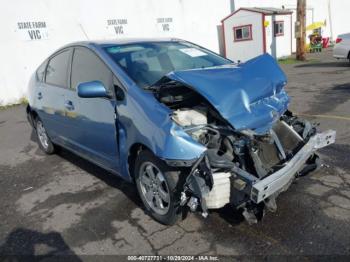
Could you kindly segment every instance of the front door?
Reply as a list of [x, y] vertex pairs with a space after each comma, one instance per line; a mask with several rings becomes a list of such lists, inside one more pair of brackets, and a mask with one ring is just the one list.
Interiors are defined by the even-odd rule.
[[[113, 95], [113, 74], [100, 58], [87, 48], [83, 47], [78, 47], [74, 49], [71, 68], [71, 78], [69, 91], [65, 93], [64, 102], [67, 108], [67, 112], [64, 120], [69, 129], [70, 134], [68, 138], [74, 149], [85, 155], [92, 160], [102, 165], [107, 168], [117, 171], [119, 165], [116, 120], [116, 102]], [[111, 94], [111, 98], [82, 98], [78, 97], [76, 89], [79, 83], [93, 81], [100, 80]]]

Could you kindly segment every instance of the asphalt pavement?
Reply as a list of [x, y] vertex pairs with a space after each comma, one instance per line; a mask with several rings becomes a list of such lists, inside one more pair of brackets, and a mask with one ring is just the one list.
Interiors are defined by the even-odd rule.
[[33, 132], [26, 120], [24, 106], [18, 106], [0, 111], [0, 254], [44, 255], [61, 254], [69, 255], [73, 258], [85, 260], [87, 255], [155, 254], [218, 255], [287, 255], [291, 256], [318, 255], [350, 255], [350, 99], [350, 66], [345, 62], [334, 60], [331, 55], [331, 49], [319, 54], [312, 54], [312, 62], [281, 65], [289, 79], [287, 90], [292, 99], [290, 109], [306, 118], [320, 123], [320, 130], [337, 129], [337, 143], [319, 151], [325, 165], [317, 171], [296, 181], [287, 192], [280, 195], [277, 202], [278, 210], [274, 213], [267, 213], [262, 222], [251, 226], [246, 223], [241, 215], [230, 208], [213, 211], [204, 219], [198, 214], [189, 214], [186, 219], [170, 227], [160, 225], [145, 214], [134, 186], [125, 182], [102, 169], [64, 150], [55, 155], [47, 156], [39, 150]]

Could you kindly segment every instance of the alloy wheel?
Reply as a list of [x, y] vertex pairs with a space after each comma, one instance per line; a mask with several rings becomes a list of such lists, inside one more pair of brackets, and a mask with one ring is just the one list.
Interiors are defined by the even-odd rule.
[[152, 162], [146, 162], [141, 165], [140, 170], [140, 186], [143, 196], [150, 207], [153, 211], [160, 215], [164, 215], [168, 212], [170, 205], [170, 194], [168, 186], [163, 174]]
[[37, 131], [38, 137], [42, 146], [46, 149], [49, 147], [49, 142], [47, 134], [45, 129], [41, 121], [38, 121], [37, 124]]

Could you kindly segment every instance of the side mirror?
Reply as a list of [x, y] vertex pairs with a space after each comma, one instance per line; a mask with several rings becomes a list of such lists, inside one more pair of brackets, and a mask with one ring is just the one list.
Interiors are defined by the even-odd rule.
[[102, 82], [98, 81], [93, 81], [89, 82], [85, 82], [81, 83], [77, 86], [77, 92], [79, 97], [84, 98], [91, 98], [104, 97], [108, 98], [110, 97], [107, 91]]

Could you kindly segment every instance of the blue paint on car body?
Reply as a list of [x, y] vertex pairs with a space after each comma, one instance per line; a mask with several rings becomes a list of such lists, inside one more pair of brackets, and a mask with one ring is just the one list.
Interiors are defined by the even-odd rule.
[[216, 67], [210, 68], [171, 72], [166, 77], [183, 83], [195, 90], [208, 100], [229, 123], [237, 130], [251, 129], [258, 133], [263, 133], [268, 131], [271, 127], [287, 109], [290, 100], [287, 94], [283, 88], [287, 81], [286, 76], [280, 68], [274, 58], [267, 54], [264, 54], [248, 61], [246, 63]]
[[[138, 43], [145, 40], [121, 40], [113, 42], [82, 42], [70, 44], [62, 48], [49, 57], [46, 62], [55, 55], [65, 49], [72, 50], [76, 48], [87, 48], [100, 58], [117, 78], [125, 93], [125, 99], [119, 102], [115, 99], [97, 98], [79, 98], [76, 90], [61, 88], [56, 88], [45, 83], [34, 74], [29, 85], [29, 104], [32, 112], [36, 112], [43, 122], [53, 142], [62, 145], [114, 173], [121, 175], [124, 179], [132, 181], [132, 177], [129, 173], [128, 158], [134, 145], [142, 145], [150, 150], [160, 159], [195, 161], [207, 150], [205, 146], [196, 141], [171, 119], [172, 110], [157, 100], [151, 91], [140, 88], [121, 67], [117, 65], [104, 48], [110, 46], [117, 46], [123, 44]], [[193, 70], [173, 71], [166, 76], [172, 79], [182, 82], [204, 96], [233, 127], [239, 130], [252, 129], [258, 132], [265, 132], [273, 123], [287, 108], [289, 99], [283, 88], [286, 82], [286, 77], [270, 55], [263, 55], [243, 64], [237, 64]], [[63, 107], [66, 99], [73, 100], [75, 108], [69, 112]], [[37, 99], [38, 92], [42, 94], [47, 103]], [[115, 152], [110, 152], [114, 146], [109, 139], [116, 139]], [[89, 136], [92, 132], [100, 132], [92, 140]], [[115, 118], [105, 116], [115, 112]], [[160, 40], [147, 40], [151, 42]]]
[[80, 83], [77, 87], [77, 92], [79, 97], [86, 98], [106, 97], [109, 97], [106, 89], [101, 82], [102, 81], [93, 81], [85, 83]]

